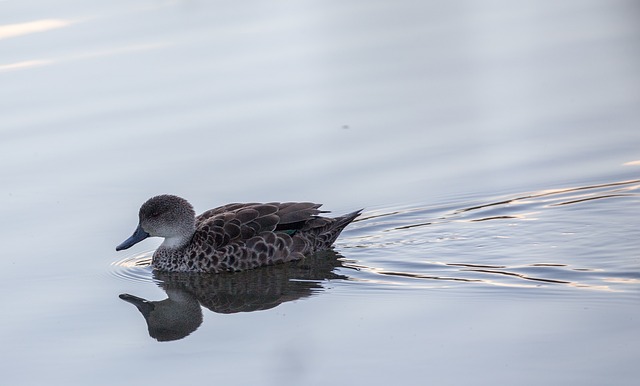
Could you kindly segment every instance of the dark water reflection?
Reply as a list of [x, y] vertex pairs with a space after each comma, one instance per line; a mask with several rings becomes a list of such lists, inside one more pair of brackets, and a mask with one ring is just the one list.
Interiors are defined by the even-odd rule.
[[153, 276], [159, 287], [165, 291], [168, 297], [160, 301], [152, 301], [128, 294], [121, 294], [120, 298], [136, 306], [146, 320], [150, 336], [160, 341], [170, 341], [184, 338], [194, 331], [201, 325], [203, 318], [201, 306], [214, 312], [224, 314], [259, 311], [273, 308], [283, 303], [308, 297], [318, 293], [324, 289], [323, 284], [326, 280], [346, 279], [346, 276], [335, 273], [336, 268], [342, 266], [341, 256], [333, 251], [326, 251], [297, 262], [267, 267], [243, 272], [216, 274], [172, 273], [153, 271]]

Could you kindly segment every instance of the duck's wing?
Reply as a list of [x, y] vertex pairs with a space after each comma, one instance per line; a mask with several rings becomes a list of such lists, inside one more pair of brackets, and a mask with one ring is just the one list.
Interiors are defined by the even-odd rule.
[[302, 229], [308, 222], [320, 220], [318, 215], [323, 212], [318, 209], [322, 204], [306, 202], [289, 202], [285, 203], [268, 203], [264, 204], [258, 203], [230, 204], [204, 212], [196, 218], [196, 237], [208, 239], [207, 243], [218, 248], [234, 241], [247, 240], [264, 232], [293, 232], [298, 229]]
[[229, 212], [234, 212], [241, 209], [246, 208], [250, 208], [256, 205], [261, 205], [258, 203], [234, 203], [225, 205], [212, 209], [206, 211], [196, 217], [196, 228], [200, 224], [218, 215], [223, 214]]

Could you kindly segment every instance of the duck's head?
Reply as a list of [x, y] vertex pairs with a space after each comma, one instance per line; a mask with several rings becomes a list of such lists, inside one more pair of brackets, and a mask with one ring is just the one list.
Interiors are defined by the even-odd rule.
[[195, 231], [195, 213], [192, 206], [185, 199], [172, 195], [160, 195], [150, 199], [141, 206], [139, 213], [139, 224], [132, 236], [116, 247], [117, 251], [129, 248], [148, 237], [161, 237], [165, 238], [162, 246], [169, 248], [178, 248], [188, 243]]

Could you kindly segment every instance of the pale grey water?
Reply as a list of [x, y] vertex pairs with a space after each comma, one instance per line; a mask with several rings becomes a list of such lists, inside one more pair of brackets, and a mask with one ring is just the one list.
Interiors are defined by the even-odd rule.
[[[640, 6], [633, 1], [234, 2], [172, 1], [51, 2], [0, 1], [0, 153], [2, 317], [0, 367], [4, 384], [274, 384], [533, 384], [632, 385], [640, 376], [640, 77]], [[339, 214], [364, 207], [364, 215], [337, 241], [338, 256], [316, 256], [299, 265], [209, 279], [154, 277], [150, 269], [132, 264], [148, 257], [158, 241], [147, 241], [122, 254], [113, 249], [132, 232], [140, 203], [158, 193], [176, 193], [190, 200], [199, 211], [234, 201], [312, 200]], [[140, 311], [117, 297], [124, 293], [162, 303], [167, 315], [183, 322], [182, 339], [161, 343], [151, 337]]]

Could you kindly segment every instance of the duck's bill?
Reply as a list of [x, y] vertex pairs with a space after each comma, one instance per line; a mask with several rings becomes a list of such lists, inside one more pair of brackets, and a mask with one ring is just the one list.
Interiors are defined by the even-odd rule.
[[139, 242], [149, 237], [149, 234], [142, 229], [141, 226], [138, 226], [132, 236], [116, 247], [116, 251], [127, 249]]
[[119, 298], [130, 303], [134, 305], [146, 316], [155, 308], [152, 302], [150, 302], [147, 300], [133, 295], [127, 294], [119, 294]]

